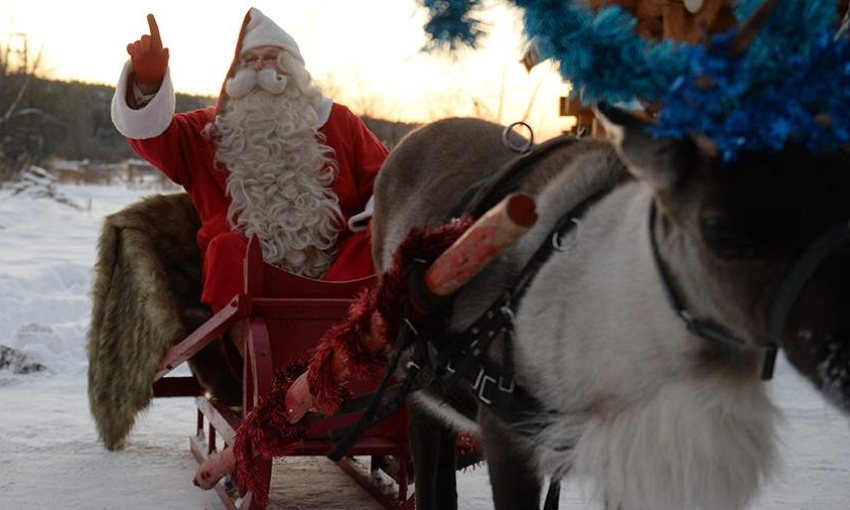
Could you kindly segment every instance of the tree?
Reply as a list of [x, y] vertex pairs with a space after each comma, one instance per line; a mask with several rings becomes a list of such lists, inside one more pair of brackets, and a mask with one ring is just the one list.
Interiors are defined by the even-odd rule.
[[16, 178], [23, 170], [34, 164], [39, 164], [47, 155], [50, 141], [67, 134], [68, 128], [66, 123], [40, 108], [34, 100], [32, 83], [38, 71], [43, 53], [43, 45], [39, 50], [34, 59], [30, 60], [29, 42], [26, 33], [12, 33], [7, 39], [5, 45], [0, 46], [0, 182]]

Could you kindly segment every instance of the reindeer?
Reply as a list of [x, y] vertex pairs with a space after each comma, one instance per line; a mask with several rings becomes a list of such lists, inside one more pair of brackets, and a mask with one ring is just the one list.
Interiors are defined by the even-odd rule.
[[[711, 140], [697, 135], [683, 139], [653, 138], [644, 119], [602, 104], [596, 111], [611, 141], [584, 139], [543, 156], [519, 189], [537, 198], [539, 219], [531, 231], [462, 289], [451, 303], [448, 331], [464, 332], [518, 284], [526, 288], [512, 294], [512, 333], [499, 333], [487, 352], [487, 363], [510, 367], [516, 395], [524, 394], [523, 414], [507, 415], [486, 402], [508, 384], [456, 385], [452, 391], [464, 404], [455, 410], [436, 390], [413, 393], [414, 425], [424, 410], [457, 427], [476, 430], [483, 442], [496, 510], [539, 508], [543, 477], [589, 479], [607, 508], [624, 510], [743, 509], [777, 465], [776, 425], [779, 412], [769, 399], [761, 375], [773, 344], [779, 343], [791, 361], [835, 406], [850, 412], [850, 314], [844, 313], [850, 303], [850, 173], [847, 153], [811, 154], [792, 144], [779, 153], [746, 153], [725, 167]], [[373, 253], [379, 272], [388, 269], [393, 253], [412, 227], [444, 224], [465, 190], [511, 157], [502, 144], [502, 127], [475, 119], [448, 119], [430, 124], [409, 135], [391, 154], [376, 181]], [[414, 445], [419, 509], [456, 508], [453, 467], [446, 460], [451, 441], [437, 438], [433, 428], [413, 432], [413, 441], [436, 441]], [[554, 241], [556, 249], [523, 270], [541, 246]]]

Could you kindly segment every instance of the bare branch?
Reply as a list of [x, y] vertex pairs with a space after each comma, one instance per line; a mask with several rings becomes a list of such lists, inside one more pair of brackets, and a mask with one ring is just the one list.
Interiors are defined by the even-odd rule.
[[35, 60], [33, 63], [31, 70], [28, 71], [28, 74], [31, 76], [35, 75], [40, 65], [44, 52], [45, 47], [44, 42], [39, 49]]
[[0, 127], [11, 118], [23, 97], [31, 82], [40, 63], [44, 50], [44, 46], [43, 43], [32, 66], [32, 70], [24, 69], [26, 77], [18, 92], [18, 93], [8, 109], [2, 118], [0, 118]]
[[41, 117], [50, 122], [61, 126], [69, 129], [68, 123], [49, 114], [38, 108], [25, 108], [16, 112], [9, 117], [14, 117], [26, 115], [33, 115]]
[[531, 112], [531, 110], [535, 102], [538, 93], [540, 89], [543, 82], [543, 78], [539, 78], [537, 82], [533, 91], [529, 99], [525, 112], [522, 117], [522, 121], [527, 121]]
[[0, 127], [11, 118], [15, 110], [22, 99], [31, 81], [32, 75], [28, 75], [18, 92], [18, 93], [8, 109], [2, 118], [0, 118]]

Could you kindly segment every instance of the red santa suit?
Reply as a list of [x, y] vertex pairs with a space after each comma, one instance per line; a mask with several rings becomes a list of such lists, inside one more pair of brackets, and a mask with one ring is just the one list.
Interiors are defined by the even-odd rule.
[[[159, 90], [143, 108], [135, 109], [126, 103], [132, 100], [131, 64], [127, 62], [122, 73], [112, 105], [112, 117], [116, 126], [139, 156], [146, 160], [187, 191], [202, 222], [196, 239], [203, 255], [204, 285], [202, 300], [216, 311], [228, 303], [242, 288], [242, 266], [248, 239], [230, 228], [226, 217], [231, 200], [226, 193], [227, 171], [214, 164], [216, 145], [201, 131], [214, 119], [222, 101], [220, 97], [218, 106], [186, 113], [174, 113], [174, 90], [168, 71]], [[332, 148], [337, 165], [336, 177], [331, 186], [346, 222], [364, 211], [371, 196], [375, 177], [388, 152], [382, 144], [348, 108], [325, 98], [316, 109], [323, 144]], [[322, 279], [334, 281], [349, 280], [367, 276], [375, 272], [371, 257], [369, 230], [348, 227], [339, 232], [334, 260]], [[252, 8], [240, 34], [240, 47], [245, 37], [247, 24], [251, 15], [263, 16]], [[281, 46], [289, 50], [294, 41], [285, 41]], [[235, 71], [235, 62], [229, 76]]]

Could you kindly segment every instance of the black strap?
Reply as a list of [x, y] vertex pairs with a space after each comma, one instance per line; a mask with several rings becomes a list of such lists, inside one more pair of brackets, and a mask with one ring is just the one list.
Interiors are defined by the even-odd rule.
[[799, 258], [784, 281], [772, 306], [770, 316], [770, 336], [772, 343], [765, 356], [762, 379], [770, 379], [774, 369], [778, 346], [780, 346], [788, 315], [803, 288], [817, 268], [829, 254], [850, 242], [850, 224], [844, 223], [831, 228], [807, 248], [803, 255]]
[[654, 200], [650, 203], [649, 216], [649, 235], [653, 259], [657, 270], [662, 288], [671, 307], [679, 318], [684, 322], [686, 329], [696, 335], [716, 343], [739, 347], [746, 345], [745, 341], [718, 327], [713, 324], [694, 319], [687, 310], [676, 292], [670, 283], [671, 279], [661, 260], [659, 249], [655, 234], [655, 226], [657, 214], [656, 206]]
[[446, 340], [434, 346], [439, 356], [436, 371], [441, 377], [441, 384], [444, 390], [448, 391], [475, 366], [484, 360], [488, 349], [493, 340], [502, 334], [509, 322], [509, 317], [502, 312], [503, 308], [509, 305], [510, 293], [505, 293], [488, 308], [480, 317], [461, 333], [449, 335]]
[[543, 508], [543, 510], [558, 510], [559, 506], [561, 480], [558, 478], [551, 478]]
[[[399, 388], [390, 393], [388, 399], [384, 398], [387, 391], [389, 382], [397, 367], [401, 354], [410, 344], [410, 334], [417, 334], [408, 321], [403, 321], [400, 328], [395, 348], [385, 370], [384, 374], [361, 417], [354, 425], [336, 431], [331, 435], [335, 445], [326, 456], [336, 463], [346, 454], [365, 431], [383, 421], [396, 412], [401, 406], [417, 378], [418, 371], [410, 370]], [[409, 317], [409, 303], [405, 303], [404, 310], [404, 316]]]
[[[414, 388], [419, 375], [423, 369], [436, 374], [438, 368], [431, 366], [424, 337], [417, 338], [418, 343], [413, 355], [421, 358], [421, 364], [413, 363], [408, 365], [407, 375], [400, 386], [390, 388], [392, 399], [384, 399], [390, 377], [396, 369], [401, 352], [410, 345], [409, 338], [401, 339], [402, 333], [411, 331], [417, 334], [408, 320], [400, 329], [400, 337], [380, 385], [372, 397], [360, 420], [353, 426], [335, 432], [334, 436], [339, 437], [328, 457], [335, 461], [341, 459], [365, 430], [386, 419], [400, 407], [409, 392]], [[457, 375], [447, 373], [445, 363], [440, 369], [449, 382], [445, 386], [448, 390], [462, 377], [466, 376], [481, 403], [499, 402], [498, 406], [508, 418], [526, 416], [542, 409], [538, 401], [524, 390], [515, 387], [512, 365], [508, 368], [509, 378], [505, 378], [505, 374], [501, 367], [495, 366], [484, 358], [487, 348], [494, 337], [490, 337], [481, 347], [479, 360], [466, 355], [458, 364]], [[481, 180], [469, 189], [450, 217], [470, 216], [477, 218], [493, 207], [506, 195], [517, 190], [521, 181], [527, 177], [533, 169], [532, 163], [558, 148], [579, 141], [578, 137], [563, 135], [543, 143], [505, 165], [497, 172]], [[424, 290], [420, 284], [422, 271], [428, 267], [422, 261], [417, 261], [418, 268], [411, 271], [409, 286], [413, 303], [427, 313], [444, 307], [453, 297], [436, 299]], [[534, 255], [522, 274], [533, 273], [529, 268], [538, 267], [544, 257], [552, 255], [545, 242], [543, 248]], [[469, 353], [475, 352], [474, 339], [467, 343], [451, 343], [454, 354], [442, 357], [450, 363], [465, 348], [469, 347]], [[524, 291], [533, 274], [521, 278], [520, 293]], [[481, 374], [477, 387], [475, 380], [469, 381], [470, 376], [477, 367], [475, 374]], [[513, 331], [512, 316], [508, 325], [499, 329]], [[492, 398], [488, 392], [492, 390], [491, 380], [497, 382]], [[408, 318], [411, 301], [405, 304]], [[361, 399], [356, 406], [363, 405]], [[489, 373], [500, 374], [494, 377]]]
[[[530, 393], [516, 383], [514, 377], [512, 354], [514, 330], [513, 318], [519, 302], [539, 269], [557, 248], [553, 239], [561, 239], [573, 228], [588, 209], [611, 190], [605, 189], [587, 198], [560, 219], [549, 235], [524, 266], [517, 281], [512, 290], [503, 294], [474, 322], [462, 332], [451, 337], [449, 341], [437, 346], [440, 362], [435, 370], [444, 391], [449, 392], [461, 379], [469, 386], [479, 403], [487, 407], [506, 424], [524, 422], [527, 418], [547, 412], [544, 406]], [[501, 364], [489, 360], [486, 354], [492, 341], [501, 336], [507, 349]]]
[[[844, 223], [833, 227], [811, 245], [797, 261], [781, 287], [770, 313], [770, 344], [765, 348], [761, 376], [762, 381], [772, 379], [777, 354], [788, 313], [798, 297], [800, 292], [815, 270], [830, 253], [850, 242], [850, 225]], [[740, 348], [746, 345], [745, 341], [710, 323], [694, 319], [687, 311], [670, 283], [669, 275], [661, 262], [655, 233], [656, 213], [655, 202], [650, 204], [649, 231], [652, 253], [661, 282], [662, 287], [672, 308], [685, 324], [688, 331], [713, 342]]]
[[524, 267], [512, 294], [512, 306], [516, 307], [539, 269], [559, 248], [556, 244], [556, 240], [563, 239], [571, 229], [577, 226], [587, 210], [610, 192], [613, 188], [605, 188], [586, 198], [571, 210], [562, 216], [549, 235], [531, 257]]
[[803, 254], [797, 261], [783, 283], [771, 309], [770, 320], [770, 332], [771, 338], [775, 345], [781, 345], [781, 340], [788, 314], [803, 288], [817, 268], [830, 253], [850, 242], [850, 225], [845, 223], [834, 226], [809, 246]]
[[570, 135], [561, 135], [535, 146], [528, 152], [517, 157], [505, 164], [496, 172], [485, 177], [472, 186], [465, 194], [460, 202], [452, 211], [450, 216], [454, 218], [468, 216], [479, 218], [507, 195], [518, 190], [520, 184], [534, 169], [533, 163], [562, 146], [574, 144], [580, 138]]

